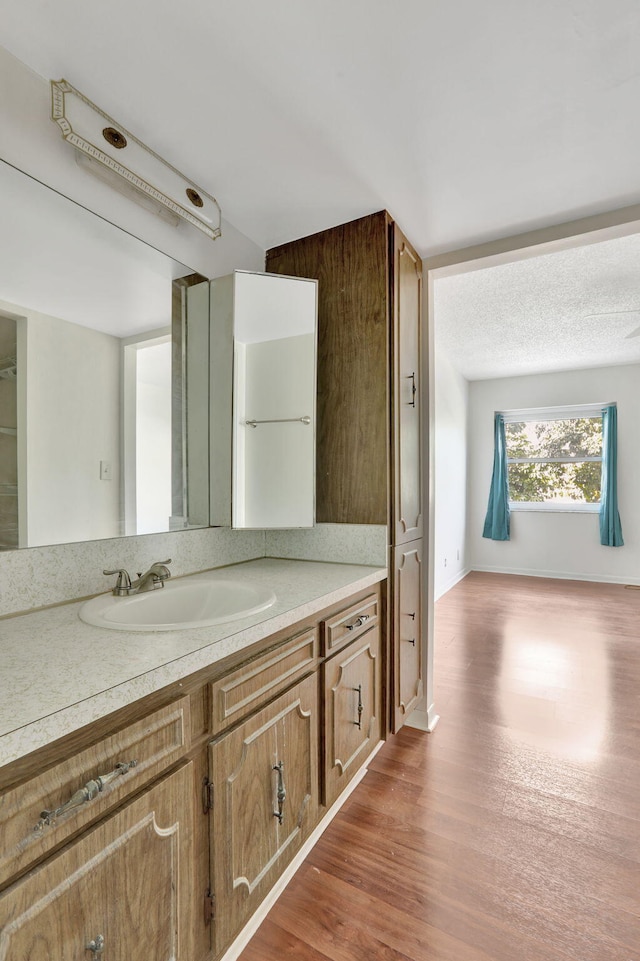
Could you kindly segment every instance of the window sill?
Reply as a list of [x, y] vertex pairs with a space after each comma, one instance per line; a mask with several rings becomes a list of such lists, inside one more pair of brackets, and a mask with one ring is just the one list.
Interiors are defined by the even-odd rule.
[[513, 502], [508, 505], [511, 512], [532, 512], [555, 513], [566, 513], [597, 514], [600, 510], [600, 504], [577, 504], [573, 506], [563, 504], [561, 505], [548, 503], [544, 504], [521, 502]]

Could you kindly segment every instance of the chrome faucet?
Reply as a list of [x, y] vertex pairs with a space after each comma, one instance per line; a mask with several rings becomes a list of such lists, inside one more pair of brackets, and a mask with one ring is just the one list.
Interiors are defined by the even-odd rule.
[[172, 576], [167, 565], [171, 564], [171, 558], [161, 562], [155, 562], [145, 573], [138, 573], [137, 579], [132, 582], [129, 574], [125, 569], [103, 570], [104, 574], [109, 576], [115, 574], [119, 575], [116, 584], [112, 591], [114, 596], [126, 596], [149, 591], [164, 587], [164, 581]]

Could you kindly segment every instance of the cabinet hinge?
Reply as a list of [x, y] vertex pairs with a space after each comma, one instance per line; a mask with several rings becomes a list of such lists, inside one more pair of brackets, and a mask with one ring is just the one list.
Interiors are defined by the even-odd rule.
[[202, 790], [202, 799], [203, 813], [207, 814], [209, 811], [213, 809], [214, 795], [214, 785], [206, 776], [203, 781]]
[[207, 891], [204, 898], [204, 919], [205, 925], [210, 924], [215, 918], [215, 898], [210, 891]]

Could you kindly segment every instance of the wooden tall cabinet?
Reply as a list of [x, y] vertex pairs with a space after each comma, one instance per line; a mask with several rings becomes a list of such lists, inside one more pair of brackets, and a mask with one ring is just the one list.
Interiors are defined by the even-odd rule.
[[[422, 401], [422, 331], [421, 327], [422, 263], [410, 243], [386, 210], [267, 251], [266, 271], [318, 279], [318, 353], [316, 522], [387, 525], [392, 570], [386, 660], [386, 728], [396, 731], [421, 699], [423, 687], [422, 617], [412, 600], [405, 612], [406, 563], [395, 549], [402, 544], [412, 556], [422, 556], [424, 432]], [[404, 648], [402, 625], [409, 614], [414, 614], [411, 657]], [[426, 589], [423, 565], [419, 565], [420, 593]]]

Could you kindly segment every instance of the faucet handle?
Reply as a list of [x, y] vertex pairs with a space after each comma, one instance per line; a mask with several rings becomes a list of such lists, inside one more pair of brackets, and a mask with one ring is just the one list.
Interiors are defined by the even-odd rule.
[[155, 562], [152, 566], [151, 570], [155, 572], [160, 579], [162, 581], [171, 577], [171, 573], [167, 565], [171, 564], [171, 558], [164, 561]]
[[115, 596], [122, 596], [128, 594], [131, 589], [131, 579], [126, 569], [117, 569], [113, 570], [103, 570], [103, 575], [110, 576], [115, 574], [119, 575], [117, 581], [112, 591]]

